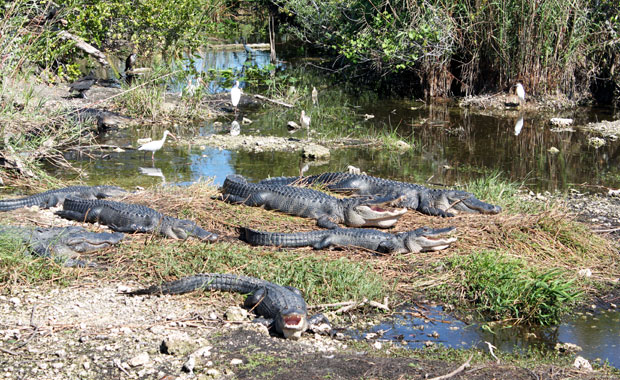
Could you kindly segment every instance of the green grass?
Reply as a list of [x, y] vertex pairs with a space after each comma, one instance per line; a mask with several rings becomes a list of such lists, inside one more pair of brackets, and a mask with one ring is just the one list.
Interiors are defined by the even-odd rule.
[[142, 274], [149, 277], [144, 281], [149, 283], [183, 277], [203, 272], [213, 272], [236, 273], [261, 278], [278, 284], [293, 286], [303, 291], [309, 303], [332, 302], [362, 298], [381, 299], [388, 289], [386, 282], [374, 272], [369, 264], [355, 262], [346, 258], [330, 259], [317, 253], [306, 254], [289, 251], [280, 252], [263, 250], [243, 245], [219, 243], [209, 245], [199, 244], [189, 244], [167, 241], [163, 245], [158, 238], [142, 247], [138, 247], [134, 244], [125, 247], [113, 255], [129, 261], [129, 265], [119, 265], [116, 270]]
[[51, 260], [44, 258], [35, 258], [30, 255], [21, 239], [13, 236], [0, 234], [0, 288], [5, 288], [19, 284], [31, 284], [45, 282], [54, 282], [62, 285], [67, 284], [70, 277], [75, 275], [76, 271], [70, 271]]
[[473, 253], [467, 256], [453, 257], [447, 261], [451, 267], [460, 273], [457, 280], [458, 286], [463, 293], [466, 302], [472, 305], [483, 315], [494, 320], [508, 320], [518, 323], [526, 322], [545, 325], [557, 323], [561, 315], [579, 300], [581, 293], [573, 280], [566, 280], [567, 275], [563, 270], [555, 268], [539, 269], [522, 259], [508, 256], [498, 251], [484, 251]]

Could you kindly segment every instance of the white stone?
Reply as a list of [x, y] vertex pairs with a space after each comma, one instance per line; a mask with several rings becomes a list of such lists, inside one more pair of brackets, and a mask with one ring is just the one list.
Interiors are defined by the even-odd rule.
[[382, 343], [380, 342], [375, 342], [374, 344], [373, 342], [373, 347], [376, 349], [381, 349], [382, 347]]
[[591, 277], [592, 275], [592, 273], [590, 269], [589, 268], [585, 268], [578, 271], [578, 275], [581, 277]]
[[240, 359], [234, 358], [236, 359], [232, 359], [230, 362], [231, 365], [238, 365], [243, 364], [243, 361]]
[[215, 369], [210, 369], [206, 371], [206, 374], [210, 376], [216, 377], [220, 375], [220, 371], [219, 371]]
[[150, 358], [147, 352], [143, 352], [130, 359], [127, 363], [132, 367], [140, 366], [143, 365], [147, 364], [150, 360]]
[[52, 366], [55, 369], [59, 369], [63, 367], [64, 365], [64, 363], [60, 362], [55, 362], [57, 363], [53, 363]]
[[575, 368], [585, 370], [586, 372], [590, 372], [594, 370], [588, 360], [580, 356], [577, 356], [574, 361], [573, 365]]
[[13, 304], [14, 307], [19, 307], [21, 304], [21, 300], [17, 297], [13, 297], [9, 299], [9, 302]]

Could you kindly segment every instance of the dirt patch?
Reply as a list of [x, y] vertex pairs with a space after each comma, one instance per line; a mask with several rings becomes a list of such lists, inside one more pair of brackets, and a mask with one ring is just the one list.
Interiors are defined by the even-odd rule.
[[[0, 326], [2, 345], [0, 352], [0, 377], [7, 379], [129, 379], [133, 378], [152, 379], [216, 378], [259, 379], [321, 379], [325, 378], [344, 379], [374, 378], [379, 379], [426, 378], [447, 374], [460, 366], [460, 362], [423, 358], [402, 358], [403, 350], [387, 342], [379, 346], [350, 346], [350, 342], [307, 333], [297, 342], [269, 336], [261, 327], [249, 321], [236, 323], [224, 321], [225, 306], [237, 303], [239, 298], [225, 293], [205, 300], [195, 296], [129, 297], [121, 293], [127, 284], [85, 281], [67, 288], [16, 288], [11, 297], [0, 297], [0, 311], [3, 316]], [[544, 378], [545, 374], [553, 373], [561, 378], [606, 379], [613, 376], [545, 365], [527, 369], [508, 364], [497, 364], [481, 353], [469, 369], [454, 378], [471, 379], [523, 379]]]

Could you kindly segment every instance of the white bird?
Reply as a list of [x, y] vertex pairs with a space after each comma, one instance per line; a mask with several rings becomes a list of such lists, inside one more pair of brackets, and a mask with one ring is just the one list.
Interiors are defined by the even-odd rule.
[[525, 91], [523, 86], [521, 83], [517, 83], [516, 86], [516, 93], [520, 101], [520, 103], [523, 102], [525, 102]]
[[311, 117], [308, 115], [306, 115], [304, 110], [302, 110], [301, 113], [300, 119], [300, 123], [302, 127], [307, 129], [307, 138], [309, 136], [309, 132], [311, 120]]
[[231, 97], [231, 102], [236, 111], [236, 109], [241, 97], [241, 90], [239, 87], [239, 81], [235, 81], [235, 84], [230, 93]]
[[191, 79], [192, 78], [188, 78], [188, 82], [185, 88], [186, 93], [191, 97], [192, 97], [195, 95], [197, 88], [198, 90], [198, 85], [193, 83]]
[[152, 153], [152, 160], [154, 160], [154, 153], [160, 149], [161, 149], [166, 139], [167, 135], [169, 135], [176, 140], [176, 138], [172, 133], [167, 130], [165, 130], [162, 139], [149, 142], [140, 146], [137, 150], [146, 151], [151, 151]]
[[313, 85], [313, 89], [311, 95], [313, 105], [318, 105], [318, 90]]

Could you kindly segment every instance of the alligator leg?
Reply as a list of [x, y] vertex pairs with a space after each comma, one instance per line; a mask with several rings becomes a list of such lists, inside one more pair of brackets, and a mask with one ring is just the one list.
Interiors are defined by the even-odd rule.
[[337, 223], [335, 223], [331, 220], [330, 220], [328, 216], [322, 216], [317, 219], [317, 225], [322, 228], [333, 229], [337, 228], [339, 227]]
[[322, 239], [318, 242], [314, 244], [313, 243], [313, 248], [317, 250], [325, 249], [330, 247], [331, 246], [336, 244], [333, 241], [332, 237], [328, 236]]
[[427, 196], [422, 196], [418, 203], [418, 206], [417, 210], [424, 214], [432, 216], [448, 217], [452, 217], [455, 215], [453, 214], [431, 206], [431, 200], [426, 197]]

